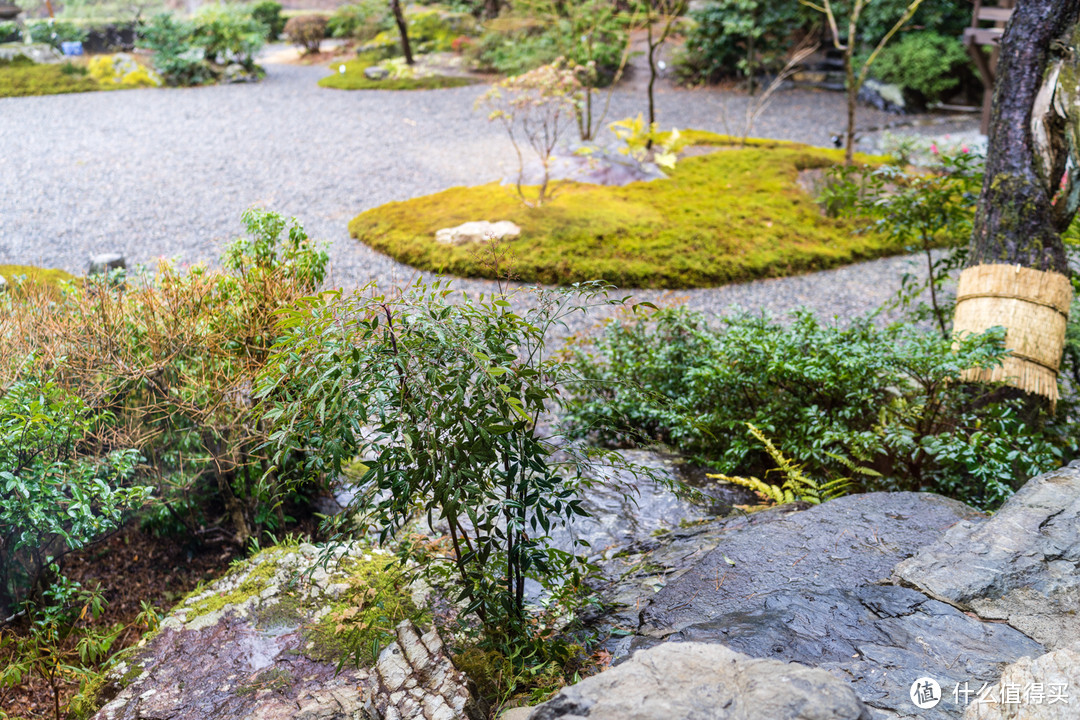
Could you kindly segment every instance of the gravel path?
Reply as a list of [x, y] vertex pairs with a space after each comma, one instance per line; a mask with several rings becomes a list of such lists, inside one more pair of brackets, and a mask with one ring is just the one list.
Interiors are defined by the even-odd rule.
[[[513, 155], [501, 130], [472, 108], [481, 86], [426, 92], [342, 92], [317, 87], [325, 68], [270, 64], [265, 82], [249, 85], [0, 99], [0, 263], [33, 264], [83, 273], [89, 254], [114, 250], [125, 253], [131, 263], [151, 263], [161, 255], [192, 262], [216, 258], [221, 244], [240, 233], [239, 215], [247, 206], [259, 205], [297, 216], [313, 237], [330, 241], [334, 283], [348, 287], [375, 278], [381, 283], [406, 281], [417, 273], [347, 237], [346, 223], [358, 212], [391, 201], [432, 193], [455, 185], [484, 183], [505, 175]], [[681, 293], [694, 306], [719, 310], [732, 303], [781, 311], [804, 303], [827, 315], [845, 316], [876, 306], [894, 293], [908, 258], [893, 258], [807, 276]], [[824, 145], [843, 125], [843, 102], [837, 94], [809, 91], [780, 92], [766, 116], [758, 122], [753, 134]], [[661, 125], [731, 131], [742, 116], [743, 97], [714, 90], [686, 90], [666, 86], [657, 98]], [[639, 113], [645, 100], [630, 84], [614, 94], [609, 120]], [[896, 122], [897, 117], [862, 108], [859, 121], [870, 127]], [[459, 288], [491, 289], [489, 282], [460, 280]], [[653, 299], [660, 293], [640, 292], [635, 297]]]

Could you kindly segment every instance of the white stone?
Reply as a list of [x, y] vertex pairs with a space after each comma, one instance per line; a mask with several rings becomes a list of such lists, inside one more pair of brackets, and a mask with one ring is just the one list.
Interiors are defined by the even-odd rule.
[[435, 238], [438, 243], [457, 246], [494, 240], [518, 238], [521, 233], [521, 228], [510, 221], [498, 221], [493, 223], [488, 221], [474, 221], [465, 223], [456, 227], [440, 229], [435, 233]]

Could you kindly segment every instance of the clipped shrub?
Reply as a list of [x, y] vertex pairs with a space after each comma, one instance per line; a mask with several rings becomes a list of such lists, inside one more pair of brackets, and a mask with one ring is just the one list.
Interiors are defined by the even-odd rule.
[[22, 38], [21, 30], [18, 24], [10, 21], [0, 21], [0, 43], [16, 42]]
[[277, 40], [284, 30], [286, 21], [282, 14], [282, 5], [274, 0], [263, 0], [251, 6], [250, 15], [267, 28], [266, 39], [272, 41]]
[[568, 417], [577, 435], [595, 434], [603, 441], [652, 440], [671, 444], [728, 475], [758, 475], [771, 464], [759, 443], [747, 433], [746, 422], [760, 429], [784, 456], [801, 465], [808, 476], [819, 479], [848, 475], [853, 460], [881, 475], [859, 480], [864, 489], [932, 490], [984, 508], [995, 508], [1028, 478], [1066, 462], [1077, 453], [1075, 430], [1067, 423], [1068, 409], [1059, 405], [1058, 415], [1025, 416], [1019, 402], [996, 399], [993, 387], [967, 387], [957, 380], [966, 368], [993, 366], [1005, 356], [1000, 332], [950, 339], [901, 324], [879, 329], [870, 318], [857, 319], [848, 328], [823, 324], [807, 311], [796, 311], [785, 325], [763, 316], [741, 315], [723, 320], [722, 328], [711, 328], [702, 314], [669, 307], [651, 317], [610, 323], [595, 344], [574, 350], [573, 363], [589, 386], [572, 401]]
[[948, 36], [931, 31], [919, 31], [904, 34], [899, 40], [885, 47], [879, 55], [873, 67], [873, 74], [883, 81], [899, 85], [916, 104], [924, 105], [928, 102], [945, 100], [960, 87], [965, 74], [971, 75], [971, 61], [959, 37]]
[[328, 22], [326, 17], [312, 14], [294, 17], [289, 19], [285, 26], [284, 30], [291, 42], [301, 48], [304, 54], [315, 54], [319, 52], [322, 39], [326, 36]]

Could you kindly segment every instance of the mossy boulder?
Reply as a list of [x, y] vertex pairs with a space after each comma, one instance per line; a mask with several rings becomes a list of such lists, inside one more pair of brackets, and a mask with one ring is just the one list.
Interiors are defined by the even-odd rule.
[[424, 601], [408, 585], [394, 556], [359, 545], [324, 548], [304, 544], [269, 548], [233, 568], [226, 576], [191, 593], [170, 612], [155, 635], [144, 640], [128, 660], [119, 664], [95, 690], [98, 720], [144, 720], [167, 717], [177, 720], [209, 720], [238, 718], [328, 720], [361, 717], [373, 654], [395, 639], [395, 627], [404, 620], [422, 621]]

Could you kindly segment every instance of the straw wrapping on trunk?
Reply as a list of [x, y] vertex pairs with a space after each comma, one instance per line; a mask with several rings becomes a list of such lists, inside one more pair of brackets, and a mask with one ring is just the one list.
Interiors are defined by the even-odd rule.
[[981, 382], [1004, 382], [1025, 392], [1049, 398], [1055, 404], [1058, 398], [1057, 376], [1064, 347], [1066, 326], [1072, 298], [1072, 284], [1067, 276], [1054, 272], [1037, 270], [1017, 265], [988, 264], [966, 268], [960, 276], [954, 322], [954, 333], [981, 333], [994, 326], [1003, 326], [1006, 330], [1005, 347], [1013, 352], [997, 368], [967, 370], [961, 377], [964, 381]]

